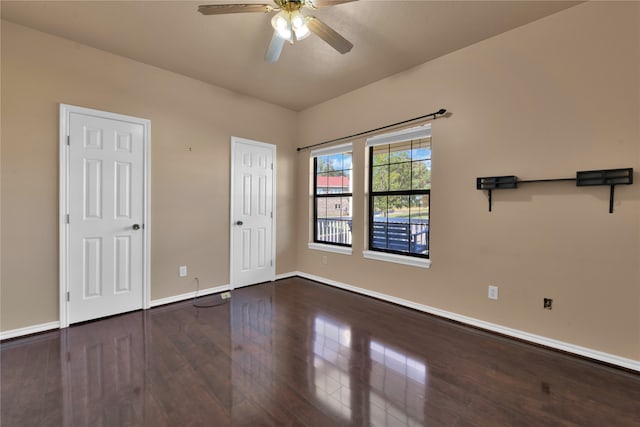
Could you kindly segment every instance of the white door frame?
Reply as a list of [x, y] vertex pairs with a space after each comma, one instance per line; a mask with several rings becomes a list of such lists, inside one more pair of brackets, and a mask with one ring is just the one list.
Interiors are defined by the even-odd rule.
[[150, 128], [151, 124], [150, 120], [108, 112], [65, 104], [60, 104], [59, 109], [59, 308], [60, 328], [65, 328], [69, 326], [67, 293], [69, 289], [68, 277], [69, 267], [69, 225], [67, 221], [67, 215], [69, 211], [69, 201], [70, 197], [69, 190], [69, 148], [68, 144], [69, 132], [69, 118], [71, 113], [76, 113], [94, 116], [102, 118], [134, 123], [143, 126], [143, 218], [144, 232], [142, 241], [143, 249], [143, 272], [142, 307], [147, 310], [150, 306], [150, 236], [151, 232], [150, 213]]
[[270, 280], [275, 280], [276, 262], [276, 201], [277, 151], [277, 146], [273, 144], [232, 136], [231, 139], [231, 156], [230, 160], [231, 168], [230, 191], [230, 248], [229, 256], [230, 268], [230, 289], [235, 289], [236, 286], [233, 261], [234, 247], [234, 242], [233, 233], [235, 221], [234, 220], [234, 200], [235, 168], [236, 146], [237, 142], [269, 149], [273, 152], [272, 189], [272, 207], [273, 211], [272, 226], [272, 242], [273, 276]]

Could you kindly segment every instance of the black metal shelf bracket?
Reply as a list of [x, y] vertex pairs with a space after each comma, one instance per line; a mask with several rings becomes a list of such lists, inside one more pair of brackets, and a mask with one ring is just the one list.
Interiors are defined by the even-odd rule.
[[492, 211], [492, 190], [497, 189], [513, 189], [517, 188], [518, 181], [516, 176], [498, 176], [494, 177], [478, 177], [476, 180], [476, 189], [481, 190], [486, 190], [488, 193], [489, 213]]
[[615, 186], [618, 185], [631, 185], [633, 182], [633, 168], [626, 168], [622, 169], [599, 170], [593, 171], [580, 171], [576, 172], [576, 186], [599, 186], [606, 185], [610, 186], [609, 213], [613, 213]]
[[633, 182], [633, 168], [623, 168], [621, 169], [595, 170], [589, 171], [577, 171], [575, 178], [542, 179], [530, 180], [520, 180], [515, 176], [506, 176], [480, 177], [476, 178], [476, 189], [487, 191], [488, 194], [489, 212], [492, 212], [492, 191], [500, 189], [514, 189], [518, 188], [518, 184], [527, 183], [557, 182], [564, 181], [575, 181], [577, 186], [601, 186], [606, 185], [610, 187], [609, 213], [613, 213], [615, 185], [631, 185]]

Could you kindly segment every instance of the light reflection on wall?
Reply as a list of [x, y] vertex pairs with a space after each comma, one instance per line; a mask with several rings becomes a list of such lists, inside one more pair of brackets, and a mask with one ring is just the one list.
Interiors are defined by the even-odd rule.
[[370, 344], [371, 371], [369, 401], [370, 421], [376, 425], [413, 426], [424, 425], [425, 416], [424, 411], [424, 405], [427, 377], [427, 368], [425, 364], [417, 360], [411, 358], [376, 341], [372, 340]]
[[351, 383], [349, 371], [349, 363], [351, 355], [351, 332], [350, 328], [320, 316], [315, 318], [313, 347], [314, 355], [314, 382], [315, 394], [333, 413], [350, 421], [352, 413], [351, 406]]

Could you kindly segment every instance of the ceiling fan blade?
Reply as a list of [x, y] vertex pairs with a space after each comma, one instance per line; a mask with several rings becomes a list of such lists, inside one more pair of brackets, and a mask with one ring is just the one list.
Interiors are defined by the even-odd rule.
[[353, 48], [353, 44], [347, 40], [342, 36], [326, 24], [314, 17], [308, 17], [307, 24], [309, 30], [318, 36], [335, 49], [342, 54], [346, 54]]
[[230, 14], [231, 13], [246, 13], [261, 12], [265, 13], [273, 11], [274, 7], [268, 4], [218, 4], [214, 5], [200, 5], [197, 10], [204, 15]]
[[308, 7], [313, 8], [318, 8], [332, 6], [355, 1], [359, 1], [357, 0], [307, 0], [305, 5]]
[[275, 63], [279, 58], [284, 46], [285, 40], [280, 37], [275, 30], [265, 55], [265, 60], [269, 63]]

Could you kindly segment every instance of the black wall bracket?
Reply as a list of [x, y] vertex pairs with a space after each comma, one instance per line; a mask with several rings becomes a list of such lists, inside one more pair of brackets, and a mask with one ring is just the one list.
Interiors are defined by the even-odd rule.
[[488, 194], [489, 212], [492, 212], [492, 191], [502, 189], [516, 189], [518, 184], [527, 183], [552, 182], [565, 181], [575, 181], [577, 186], [599, 186], [606, 185], [610, 187], [609, 213], [613, 213], [615, 185], [631, 185], [633, 182], [633, 168], [624, 168], [622, 169], [594, 170], [590, 171], [577, 171], [575, 178], [544, 179], [532, 180], [520, 180], [515, 176], [478, 177], [476, 180], [476, 190], [486, 190]]

